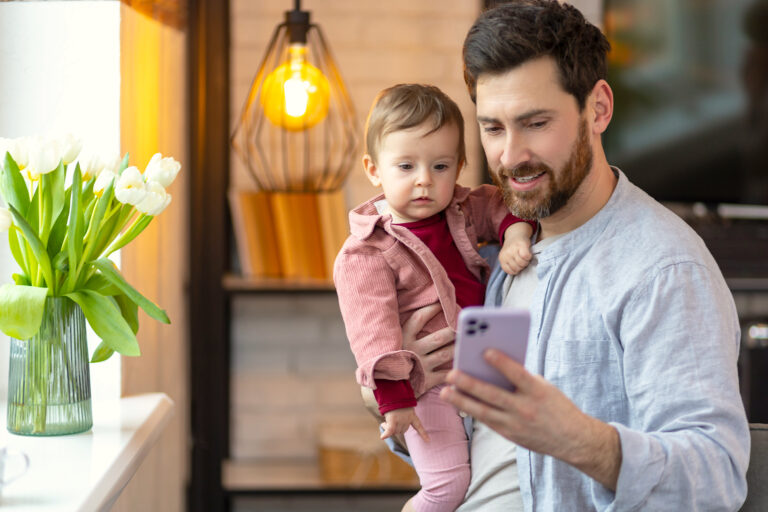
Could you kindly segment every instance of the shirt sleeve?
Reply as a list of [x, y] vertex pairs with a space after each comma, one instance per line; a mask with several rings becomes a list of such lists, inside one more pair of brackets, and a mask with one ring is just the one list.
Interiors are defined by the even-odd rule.
[[393, 410], [410, 407], [415, 407], [417, 403], [414, 392], [408, 380], [400, 380], [396, 381], [381, 379], [375, 379], [376, 387], [373, 392], [377, 402], [379, 411], [382, 415]]
[[620, 327], [620, 339], [624, 349], [623, 362], [626, 396], [632, 421], [627, 425], [612, 423], [620, 435], [622, 459], [616, 492], [611, 492], [596, 482], [592, 483], [593, 498], [598, 510], [670, 510], [670, 497], [674, 497], [674, 508], [682, 507], [689, 511], [708, 510], [737, 510], [745, 499], [750, 440], [748, 426], [738, 387], [737, 360], [740, 340], [739, 323], [732, 297], [720, 273], [696, 263], [684, 262], [668, 265], [634, 291], [623, 312]]
[[414, 389], [422, 389], [424, 381], [424, 371], [417, 354], [402, 349], [402, 331], [400, 322], [394, 273], [381, 254], [373, 248], [355, 252], [342, 251], [337, 258], [334, 267], [334, 281], [349, 343], [357, 363], [356, 378], [360, 385], [376, 389], [375, 379], [399, 380], [410, 379]]
[[470, 215], [479, 242], [501, 242], [505, 231], [510, 225], [520, 222], [525, 222], [531, 225], [535, 232], [537, 225], [536, 221], [521, 219], [510, 213], [498, 188], [492, 185], [485, 184], [473, 189], [467, 197], [465, 211]]

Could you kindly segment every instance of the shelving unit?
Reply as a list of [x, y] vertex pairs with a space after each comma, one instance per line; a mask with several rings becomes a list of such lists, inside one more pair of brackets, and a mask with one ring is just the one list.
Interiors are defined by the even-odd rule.
[[191, 468], [187, 499], [188, 509], [195, 512], [221, 512], [229, 510], [233, 496], [261, 494], [286, 494], [337, 495], [379, 493], [387, 494], [412, 493], [416, 487], [415, 481], [356, 486], [333, 483], [323, 479], [316, 460], [243, 461], [230, 459], [231, 306], [233, 299], [244, 294], [335, 294], [331, 280], [293, 280], [248, 278], [230, 273], [231, 226], [227, 196], [229, 184], [229, 135], [231, 127], [229, 115], [229, 0], [190, 0], [188, 45], [190, 140], [190, 258], [189, 306], [191, 427]]
[[335, 292], [333, 282], [329, 280], [311, 279], [290, 279], [254, 277], [249, 277], [227, 273], [222, 280], [222, 286], [228, 293], [289, 292]]

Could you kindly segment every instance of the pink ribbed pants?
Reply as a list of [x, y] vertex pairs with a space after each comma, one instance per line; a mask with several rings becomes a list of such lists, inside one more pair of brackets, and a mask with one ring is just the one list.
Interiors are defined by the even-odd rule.
[[463, 500], [470, 481], [469, 446], [462, 419], [455, 407], [440, 399], [439, 394], [442, 385], [430, 389], [420, 397], [415, 410], [430, 438], [430, 442], [425, 442], [411, 426], [404, 436], [415, 468], [419, 476], [421, 489], [413, 499], [412, 504], [417, 512], [446, 512], [455, 510]]

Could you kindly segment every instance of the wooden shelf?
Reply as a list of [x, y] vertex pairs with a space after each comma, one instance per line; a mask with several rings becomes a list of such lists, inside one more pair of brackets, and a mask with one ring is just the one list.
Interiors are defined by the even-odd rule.
[[222, 279], [222, 285], [225, 290], [229, 292], [270, 292], [293, 291], [335, 292], [335, 288], [332, 280], [326, 279], [314, 279], [306, 278], [298, 279], [255, 277], [244, 276], [230, 273], [225, 275]]
[[312, 459], [281, 460], [236, 460], [230, 459], [224, 461], [222, 465], [222, 486], [226, 491], [234, 493], [245, 492], [306, 491], [337, 491], [341, 490], [390, 491], [417, 491], [419, 487], [416, 479], [407, 481], [347, 483], [329, 482], [322, 478], [320, 469], [316, 461]]

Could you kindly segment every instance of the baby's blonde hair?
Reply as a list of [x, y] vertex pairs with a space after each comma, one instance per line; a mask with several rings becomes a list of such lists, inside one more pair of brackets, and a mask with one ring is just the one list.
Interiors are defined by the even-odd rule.
[[365, 151], [376, 162], [378, 158], [379, 146], [382, 138], [389, 133], [416, 127], [427, 121], [431, 122], [432, 128], [427, 134], [432, 133], [449, 124], [455, 124], [458, 130], [459, 137], [457, 149], [459, 168], [466, 162], [466, 154], [464, 136], [464, 121], [460, 110], [456, 103], [438, 88], [434, 86], [421, 84], [399, 84], [383, 90], [376, 96], [368, 116], [365, 127]]

